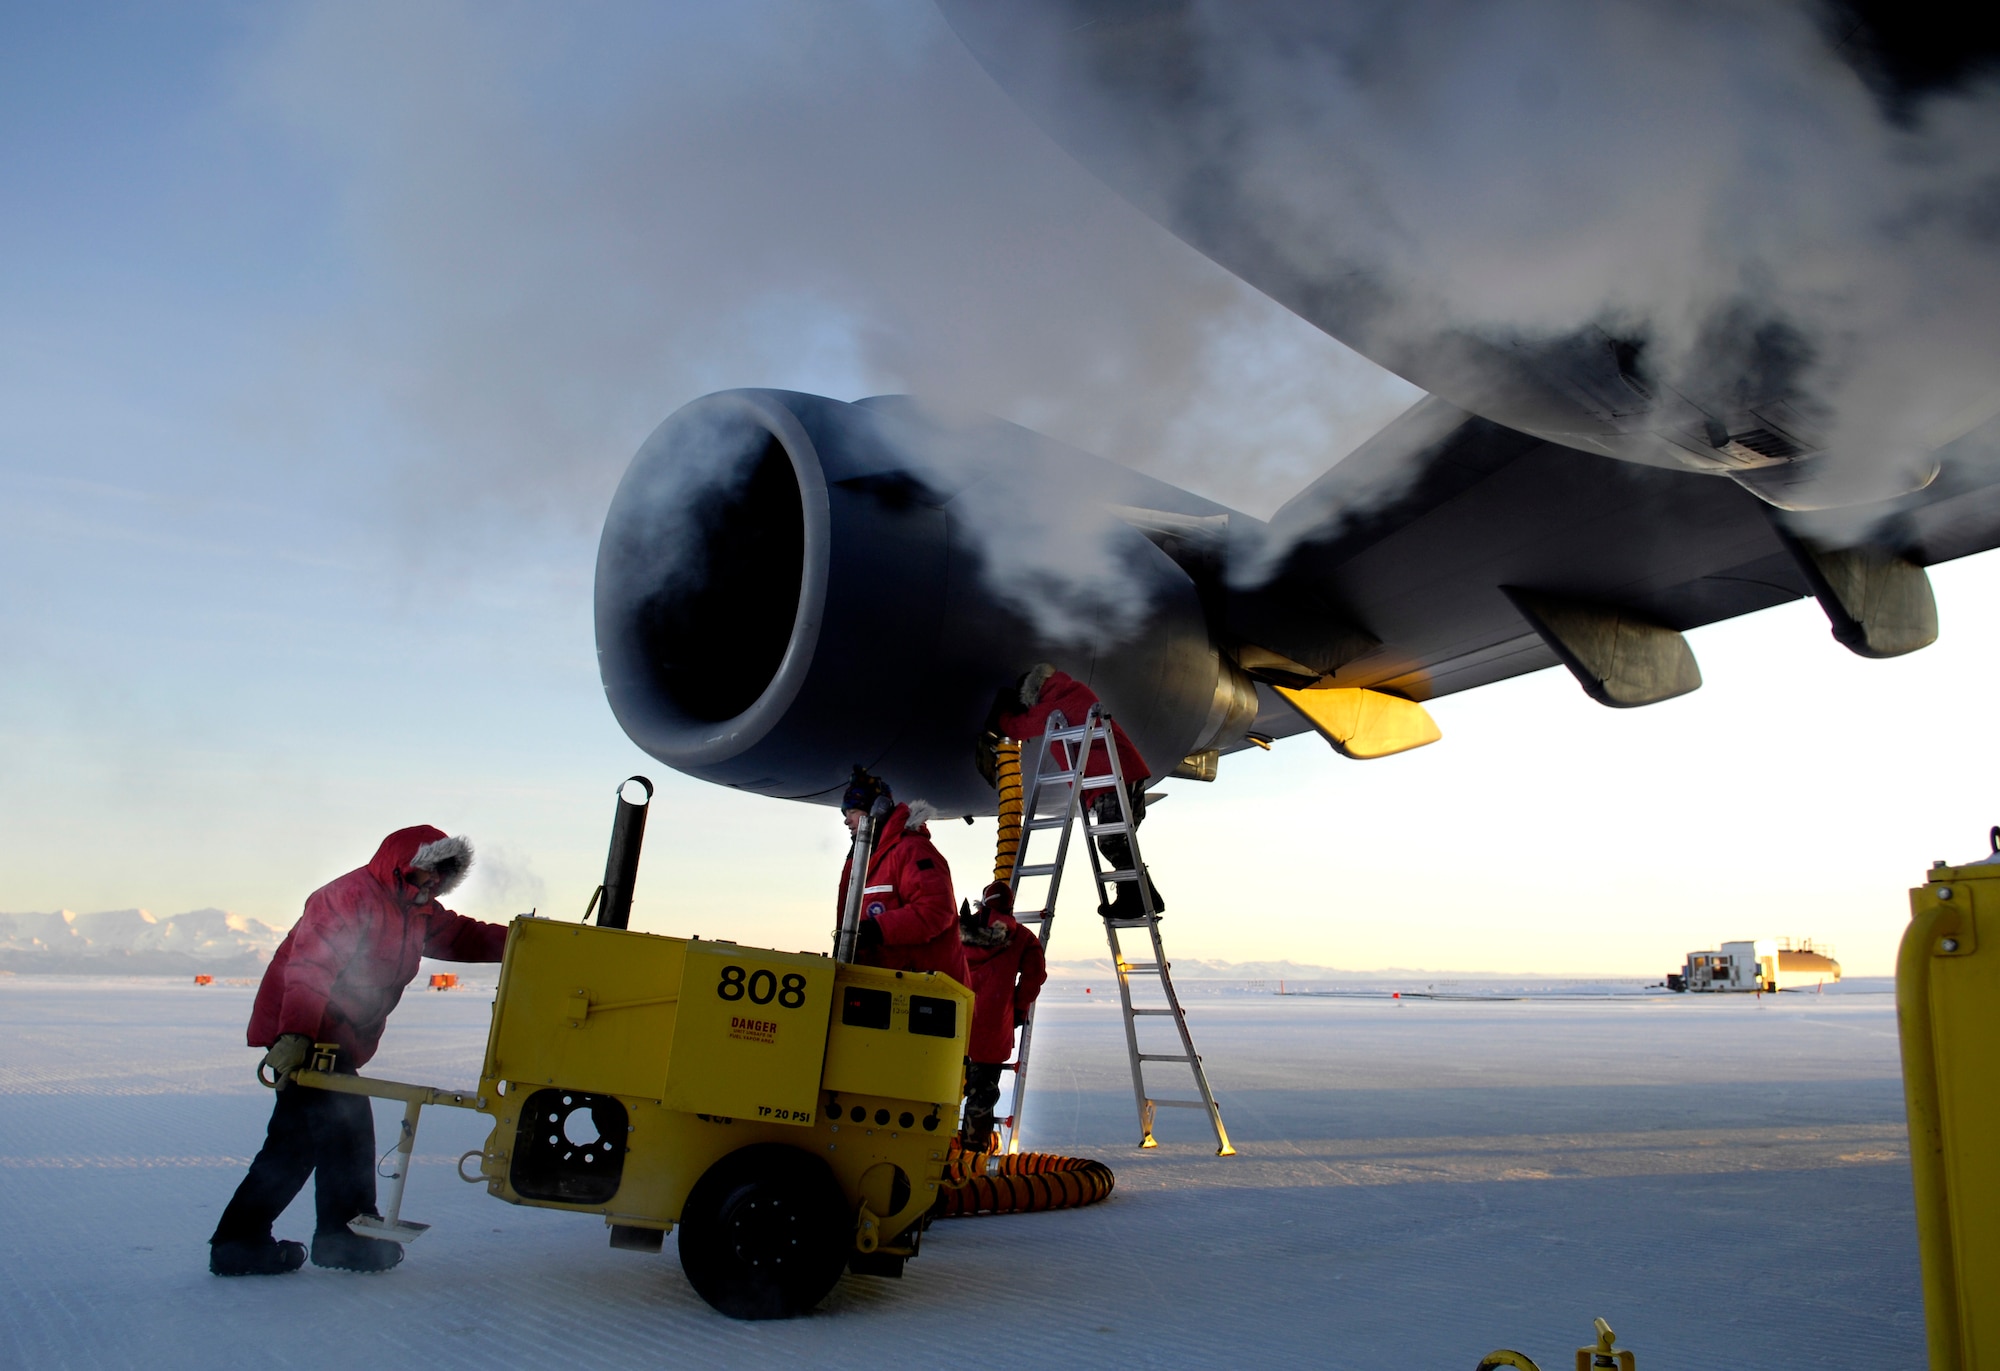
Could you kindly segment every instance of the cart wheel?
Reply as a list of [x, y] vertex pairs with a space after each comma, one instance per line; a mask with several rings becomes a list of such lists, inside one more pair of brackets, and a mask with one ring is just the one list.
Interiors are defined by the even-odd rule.
[[743, 1148], [717, 1161], [694, 1186], [683, 1209], [677, 1237], [683, 1271], [696, 1292], [719, 1311], [731, 1317], [749, 1320], [791, 1317], [809, 1311], [834, 1287], [845, 1265], [853, 1221], [844, 1197], [827, 1166], [814, 1156], [783, 1144], [763, 1144]]

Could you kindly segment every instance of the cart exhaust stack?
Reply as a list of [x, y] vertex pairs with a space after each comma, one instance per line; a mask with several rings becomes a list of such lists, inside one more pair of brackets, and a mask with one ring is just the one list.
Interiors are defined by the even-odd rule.
[[[649, 778], [634, 776], [627, 779], [619, 788], [597, 920], [600, 927], [623, 929], [628, 927], [647, 817], [654, 790]], [[635, 787], [643, 793], [641, 798], [631, 798]]]

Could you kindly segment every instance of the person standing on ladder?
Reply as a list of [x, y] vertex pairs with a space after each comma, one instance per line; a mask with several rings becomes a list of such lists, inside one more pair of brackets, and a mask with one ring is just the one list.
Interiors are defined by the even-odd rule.
[[992, 1150], [1002, 1071], [1014, 1054], [1016, 1031], [1024, 1025], [1048, 975], [1041, 940], [1011, 915], [1012, 894], [1006, 881], [997, 880], [985, 887], [979, 907], [966, 909], [960, 916], [960, 931], [975, 996], [966, 1081], [966, 1111], [960, 1140], [965, 1153], [983, 1153]]
[[385, 1271], [403, 1260], [401, 1244], [350, 1232], [349, 1220], [375, 1212], [375, 1139], [369, 1098], [285, 1083], [319, 1041], [338, 1045], [334, 1071], [353, 1073], [376, 1052], [386, 1021], [426, 956], [461, 962], [499, 962], [509, 928], [460, 916], [435, 902], [463, 879], [474, 858], [470, 840], [425, 825], [390, 833], [369, 863], [315, 891], [263, 974], [247, 1029], [248, 1045], [267, 1049], [260, 1069], [268, 1068], [280, 1083], [265, 1141], [219, 1221], [211, 1241], [210, 1270], [221, 1276], [282, 1274], [302, 1267], [308, 1253], [301, 1243], [273, 1239], [272, 1225], [310, 1177], [316, 1177], [317, 1226], [310, 1253], [314, 1265], [357, 1271]]
[[[931, 841], [927, 824], [937, 811], [925, 801], [896, 805], [881, 827], [868, 863], [855, 942], [855, 960], [860, 964], [904, 971], [936, 971], [950, 976], [962, 985], [970, 985], [964, 949], [958, 937], [956, 905], [948, 865]], [[840, 806], [850, 835], [856, 832], [879, 796], [894, 800], [889, 785], [856, 765]], [[836, 901], [836, 920], [843, 910], [853, 861], [851, 852], [842, 870]]]
[[[1100, 698], [1087, 686], [1045, 662], [1036, 665], [1021, 678], [1017, 694], [1019, 709], [1002, 708], [995, 725], [1004, 736], [1025, 743], [1041, 737], [1051, 713], [1059, 711], [1070, 725], [1082, 724]], [[1145, 786], [1151, 775], [1149, 765], [1114, 718], [1112, 728], [1134, 830], [1143, 821], [1145, 807]], [[1099, 913], [1106, 918], [1140, 918], [1144, 913], [1136, 882], [1120, 882], [1112, 902], [1100, 906]], [[1097, 840], [1098, 850], [1114, 869], [1131, 869], [1135, 866], [1131, 844], [1123, 834], [1109, 834]], [[1117, 798], [1107, 789], [1098, 791], [1090, 800], [1096, 822], [1111, 823], [1119, 819]], [[1095, 751], [1085, 759], [1084, 776], [1106, 775], [1111, 771], [1109, 758]], [[1156, 915], [1164, 910], [1164, 903], [1148, 872], [1144, 872]], [[1061, 770], [1069, 767], [1066, 753], [1056, 761]]]

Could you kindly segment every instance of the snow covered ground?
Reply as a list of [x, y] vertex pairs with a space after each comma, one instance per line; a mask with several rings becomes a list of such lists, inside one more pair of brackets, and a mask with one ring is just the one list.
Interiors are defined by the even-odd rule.
[[[0, 977], [0, 1366], [27, 1367], [970, 1366], [1004, 1350], [1013, 1365], [1465, 1367], [1502, 1345], [1562, 1368], [1600, 1314], [1646, 1367], [1920, 1367], [1921, 1307], [1891, 996], [1881, 981], [1785, 998], [1664, 996], [1463, 1001], [1275, 996], [1224, 984], [1189, 987], [1190, 1016], [1241, 1156], [1215, 1159], [1192, 1111], [1165, 1111], [1159, 1151], [1139, 1154], [1115, 1008], [1070, 980], [1052, 985], [1037, 1044], [1041, 1071], [1028, 1125], [1034, 1147], [1106, 1159], [1118, 1172], [1115, 1196], [1087, 1211], [941, 1223], [901, 1282], [847, 1277], [818, 1315], [786, 1324], [738, 1325], [711, 1312], [682, 1281], [674, 1258], [611, 1251], [596, 1219], [506, 1206], [452, 1177], [451, 1159], [483, 1141], [482, 1117], [427, 1110], [406, 1215], [435, 1225], [395, 1273], [368, 1277], [316, 1270], [267, 1281], [208, 1277], [205, 1238], [255, 1146], [270, 1108], [240, 1037], [252, 990], [143, 978]], [[442, 1084], [471, 1083], [486, 1029], [487, 993], [409, 994], [374, 1073]], [[309, 1198], [279, 1225], [282, 1236], [308, 1237]]]

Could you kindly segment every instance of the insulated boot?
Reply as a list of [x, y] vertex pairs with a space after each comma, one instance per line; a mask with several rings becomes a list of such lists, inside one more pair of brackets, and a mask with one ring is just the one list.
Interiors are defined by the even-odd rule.
[[361, 1272], [377, 1272], [391, 1269], [403, 1260], [404, 1253], [401, 1245], [390, 1240], [364, 1237], [348, 1231], [335, 1230], [316, 1233], [312, 1244], [311, 1259], [316, 1266]]
[[[1119, 881], [1114, 898], [1110, 903], [1100, 905], [1099, 911], [1101, 916], [1108, 919], [1138, 919], [1146, 916], [1135, 881]], [[1158, 915], [1164, 913], [1164, 904], [1156, 887], [1151, 881], [1149, 872], [1141, 873], [1147, 881], [1149, 893], [1152, 897], [1154, 914]]]
[[302, 1243], [265, 1238], [257, 1241], [218, 1241], [211, 1244], [210, 1271], [217, 1276], [283, 1275], [300, 1269], [306, 1260], [306, 1248]]

